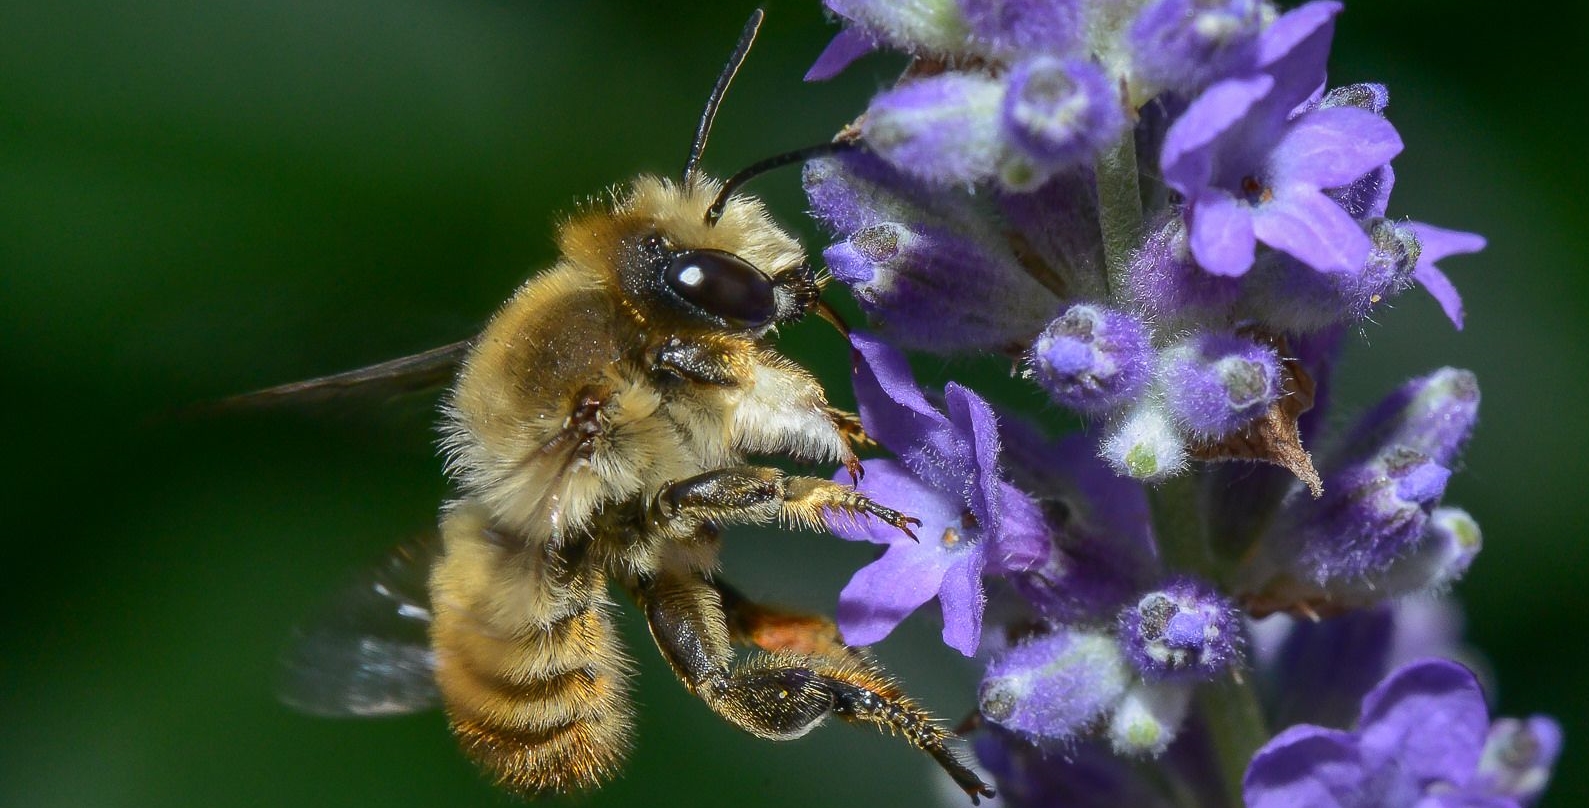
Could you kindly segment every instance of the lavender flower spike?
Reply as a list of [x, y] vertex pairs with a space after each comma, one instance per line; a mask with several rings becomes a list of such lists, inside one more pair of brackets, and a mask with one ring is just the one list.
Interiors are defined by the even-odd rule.
[[[1473, 674], [1462, 666], [1442, 659], [1410, 663], [1392, 674], [1365, 697], [1356, 731], [1348, 732], [1301, 724], [1286, 730], [1255, 753], [1244, 779], [1243, 790], [1247, 808], [1337, 808], [1343, 806], [1518, 806], [1542, 787], [1559, 742], [1559, 729], [1546, 718], [1529, 728], [1535, 739], [1521, 743], [1520, 766], [1485, 761], [1488, 742], [1497, 737], [1497, 750], [1517, 731], [1516, 724], [1500, 724], [1492, 731], [1483, 694]], [[1527, 773], [1515, 780], [1508, 775], [1519, 771]]]

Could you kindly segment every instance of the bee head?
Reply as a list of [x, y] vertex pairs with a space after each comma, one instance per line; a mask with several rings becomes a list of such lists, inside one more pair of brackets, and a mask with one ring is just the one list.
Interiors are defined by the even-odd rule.
[[684, 186], [652, 176], [637, 179], [611, 210], [564, 228], [566, 253], [604, 259], [584, 263], [601, 266], [637, 321], [677, 331], [732, 331], [759, 335], [774, 326], [798, 320], [817, 306], [821, 283], [795, 239], [773, 223], [759, 199], [736, 195], [716, 222], [708, 223], [704, 213], [717, 197], [718, 183], [706, 179]]

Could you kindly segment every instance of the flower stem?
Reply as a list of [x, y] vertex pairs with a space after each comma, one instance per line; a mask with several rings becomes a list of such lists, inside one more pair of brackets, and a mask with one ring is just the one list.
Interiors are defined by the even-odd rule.
[[1269, 740], [1269, 734], [1253, 685], [1245, 680], [1231, 678], [1203, 684], [1197, 689], [1197, 702], [1210, 734], [1218, 761], [1222, 781], [1226, 791], [1228, 804], [1236, 805], [1241, 803], [1243, 777], [1254, 753]]
[[1110, 299], [1119, 303], [1127, 286], [1130, 256], [1141, 235], [1143, 218], [1134, 135], [1129, 129], [1117, 143], [1100, 154], [1094, 163], [1098, 193], [1099, 217], [1106, 268], [1106, 283]]
[[1169, 571], [1193, 574], [1218, 584], [1219, 578], [1205, 532], [1199, 493], [1199, 475], [1195, 473], [1183, 473], [1148, 490], [1154, 534], [1164, 568]]

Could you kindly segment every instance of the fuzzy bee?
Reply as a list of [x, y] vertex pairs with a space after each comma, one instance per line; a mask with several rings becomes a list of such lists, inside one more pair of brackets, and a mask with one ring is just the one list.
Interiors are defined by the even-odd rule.
[[241, 404], [420, 388], [451, 380], [442, 428], [457, 499], [444, 506], [436, 539], [405, 546], [298, 633], [287, 656], [282, 698], [296, 708], [322, 715], [383, 715], [442, 706], [465, 753], [509, 789], [527, 796], [592, 788], [615, 775], [634, 734], [626, 660], [610, 620], [609, 586], [626, 592], [639, 607], [663, 656], [684, 685], [724, 719], [753, 735], [778, 741], [800, 737], [831, 715], [898, 733], [932, 757], [974, 800], [993, 793], [946, 745], [953, 737], [862, 653], [844, 645], [830, 619], [757, 605], [733, 589], [718, 575], [719, 530], [732, 524], [770, 524], [822, 530], [831, 518], [871, 517], [909, 533], [916, 520], [825, 478], [797, 476], [746, 461], [757, 454], [860, 468], [851, 444], [865, 439], [854, 416], [831, 407], [817, 379], [767, 343], [769, 330], [819, 311], [821, 280], [794, 239], [772, 222], [759, 201], [733, 191], [761, 171], [845, 147], [831, 143], [764, 161], [721, 183], [703, 176], [698, 166], [715, 111], [760, 25], [757, 11], [713, 90], [679, 182], [642, 176], [615, 193], [611, 203], [576, 215], [558, 230], [561, 260], [523, 285], [475, 339], [364, 369], [261, 391]]

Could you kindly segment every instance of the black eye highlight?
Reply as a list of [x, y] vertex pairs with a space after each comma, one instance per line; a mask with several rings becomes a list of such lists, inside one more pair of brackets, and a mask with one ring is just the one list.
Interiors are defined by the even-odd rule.
[[777, 311], [773, 284], [768, 276], [738, 256], [719, 250], [700, 249], [684, 251], [673, 256], [663, 272], [663, 279], [670, 289], [694, 307], [739, 327], [759, 327], [772, 321]]

